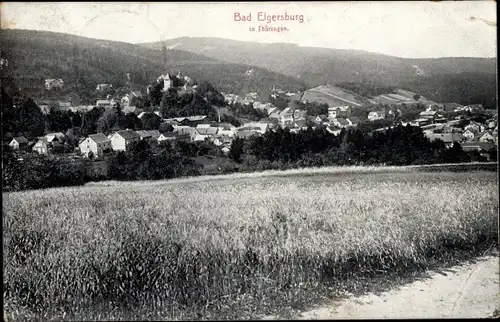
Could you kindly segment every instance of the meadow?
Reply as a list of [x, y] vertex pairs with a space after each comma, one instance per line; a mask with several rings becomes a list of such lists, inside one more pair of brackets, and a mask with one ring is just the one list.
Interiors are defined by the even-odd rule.
[[411, 167], [366, 169], [351, 168], [310, 171], [293, 170], [265, 175], [239, 174], [209, 178], [147, 182], [104, 182], [83, 186], [8, 193], [3, 194], [4, 309], [10, 320], [63, 319], [167, 319], [250, 318], [271, 312], [274, 304], [292, 307], [296, 301], [323, 287], [336, 288], [343, 281], [362, 276], [372, 277], [417, 268], [425, 269], [431, 263], [456, 250], [472, 251], [498, 242], [498, 191], [497, 172], [431, 172], [413, 171]]

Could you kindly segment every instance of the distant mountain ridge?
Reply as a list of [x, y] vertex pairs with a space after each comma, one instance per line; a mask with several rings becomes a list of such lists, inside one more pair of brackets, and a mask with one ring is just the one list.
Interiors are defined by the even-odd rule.
[[417, 59], [402, 58], [359, 50], [336, 49], [316, 47], [305, 47], [288, 43], [269, 43], [247, 42], [220, 38], [200, 37], [181, 37], [160, 42], [139, 44], [144, 47], [160, 49], [164, 45], [168, 47], [175, 46], [176, 49], [194, 52], [210, 57], [234, 63], [239, 63], [257, 66], [288, 75], [298, 77], [303, 80], [311, 87], [328, 83], [349, 82], [367, 80], [374, 81], [386, 85], [397, 85], [404, 81], [419, 76], [419, 69], [427, 76], [441, 74], [470, 72], [489, 73], [495, 73], [495, 58], [463, 58], [459, 57], [441, 58]]
[[359, 50], [336, 49], [313, 47], [305, 47], [287, 43], [269, 43], [247, 42], [220, 38], [200, 37], [181, 37], [160, 42], [139, 44], [147, 48], [175, 47], [176, 49], [199, 53], [206, 56], [234, 63], [254, 65], [297, 78], [304, 82], [309, 88], [327, 84], [335, 84], [350, 82], [362, 82], [408, 89], [427, 96], [431, 99], [448, 101], [455, 100], [464, 103], [472, 96], [490, 106], [495, 106], [496, 88], [496, 58], [478, 58], [454, 57], [419, 59], [402, 58]]

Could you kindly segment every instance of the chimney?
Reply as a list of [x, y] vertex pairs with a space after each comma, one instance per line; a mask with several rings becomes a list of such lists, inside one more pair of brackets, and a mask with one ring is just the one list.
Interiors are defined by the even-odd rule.
[[220, 117], [220, 107], [217, 107], [218, 115], [218, 123], [220, 123], [221, 122]]

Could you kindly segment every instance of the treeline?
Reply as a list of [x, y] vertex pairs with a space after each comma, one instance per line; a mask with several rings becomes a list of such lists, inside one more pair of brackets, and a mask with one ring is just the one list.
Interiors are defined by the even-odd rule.
[[146, 141], [142, 140], [133, 143], [127, 151], [113, 152], [105, 156], [103, 161], [93, 162], [84, 158], [71, 158], [54, 155], [39, 155], [35, 153], [20, 153], [11, 149], [8, 145], [3, 145], [3, 156], [2, 187], [3, 191], [15, 191], [31, 189], [38, 189], [62, 186], [73, 186], [82, 185], [87, 182], [105, 180], [151, 180], [166, 179], [187, 176], [194, 176], [202, 174], [201, 166], [194, 161], [194, 157], [205, 156], [221, 156], [222, 152], [210, 142], [198, 142], [194, 143], [178, 142], [174, 144], [163, 142], [158, 145], [151, 145]]
[[496, 99], [496, 73], [463, 72], [456, 74], [441, 74], [433, 75], [429, 77], [412, 79], [401, 85], [406, 88], [420, 93], [429, 99], [438, 102], [455, 102], [462, 105], [477, 104], [481, 104], [488, 109], [495, 109], [497, 104]]
[[[443, 142], [439, 140], [431, 142], [425, 137], [420, 128], [400, 125], [386, 131], [363, 132], [358, 129], [343, 129], [339, 135], [333, 135], [323, 128], [309, 129], [294, 133], [287, 128], [267, 132], [260, 136], [254, 136], [246, 139], [236, 138], [233, 142], [228, 156], [232, 163], [217, 164], [218, 173], [228, 173], [238, 171], [250, 172], [259, 170], [340, 165], [412, 165], [444, 163], [456, 163], [487, 160], [477, 152], [464, 152], [459, 144], [455, 143], [451, 148], [446, 148]], [[2, 178], [3, 191], [11, 191], [83, 184], [88, 181], [107, 180], [154, 180], [206, 174], [202, 165], [193, 161], [197, 156], [222, 157], [222, 152], [210, 142], [201, 142], [191, 143], [177, 142], [173, 144], [165, 142], [157, 146], [151, 146], [145, 141], [138, 141], [127, 152], [113, 152], [100, 162], [105, 164], [106, 172], [99, 174], [92, 170], [98, 163], [83, 159], [68, 159], [30, 154], [21, 157], [8, 147], [4, 145]], [[491, 154], [493, 160], [497, 160], [494, 150]]]
[[329, 133], [323, 128], [314, 130], [310, 128], [295, 134], [286, 129], [280, 129], [268, 132], [261, 136], [235, 140], [232, 145], [230, 155], [236, 162], [252, 166], [256, 165], [262, 169], [334, 165], [375, 164], [397, 165], [401, 166], [406, 165], [479, 161], [486, 161], [478, 152], [465, 153], [459, 144], [455, 143], [452, 148], [446, 148], [443, 142], [439, 140], [431, 142], [426, 138], [420, 128], [399, 125], [386, 131], [363, 132], [358, 129], [343, 129], [338, 136]]

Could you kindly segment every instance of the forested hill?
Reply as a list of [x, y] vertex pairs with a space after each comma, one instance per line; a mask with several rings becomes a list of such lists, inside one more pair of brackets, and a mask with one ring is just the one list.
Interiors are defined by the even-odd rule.
[[474, 101], [483, 101], [494, 107], [493, 99], [496, 95], [496, 58], [447, 57], [443, 58], [415, 59], [401, 58], [358, 50], [350, 50], [299, 46], [294, 44], [249, 42], [209, 37], [181, 37], [158, 43], [143, 43], [144, 48], [159, 48], [163, 46], [197, 53], [232, 63], [255, 65], [276, 72], [295, 77], [305, 82], [309, 88], [329, 83], [335, 85], [343, 83], [372, 83], [379, 87], [402, 87], [421, 94], [436, 101], [455, 101], [464, 104], [471, 100], [471, 96], [475, 97]]
[[[10, 72], [20, 87], [29, 86], [43, 86], [43, 78], [62, 78], [66, 84], [65, 88], [84, 96], [86, 91], [93, 90], [98, 83], [112, 83], [116, 87], [123, 86], [126, 81], [126, 74], [130, 73], [131, 83], [146, 85], [158, 77], [165, 70], [165, 57], [166, 55], [168, 69], [174, 72], [178, 70], [198, 81], [208, 81], [222, 91], [244, 94], [248, 92], [256, 92], [267, 98], [271, 88], [275, 85], [291, 90], [298, 90], [305, 86], [302, 82], [294, 78], [247, 65], [230, 63], [183, 50], [169, 49], [165, 51], [146, 48], [142, 46], [127, 43], [95, 39], [60, 33], [26, 30], [1, 30], [0, 35], [2, 46], [2, 58], [8, 59]], [[251, 69], [255, 70], [250, 76], [245, 73]]]

